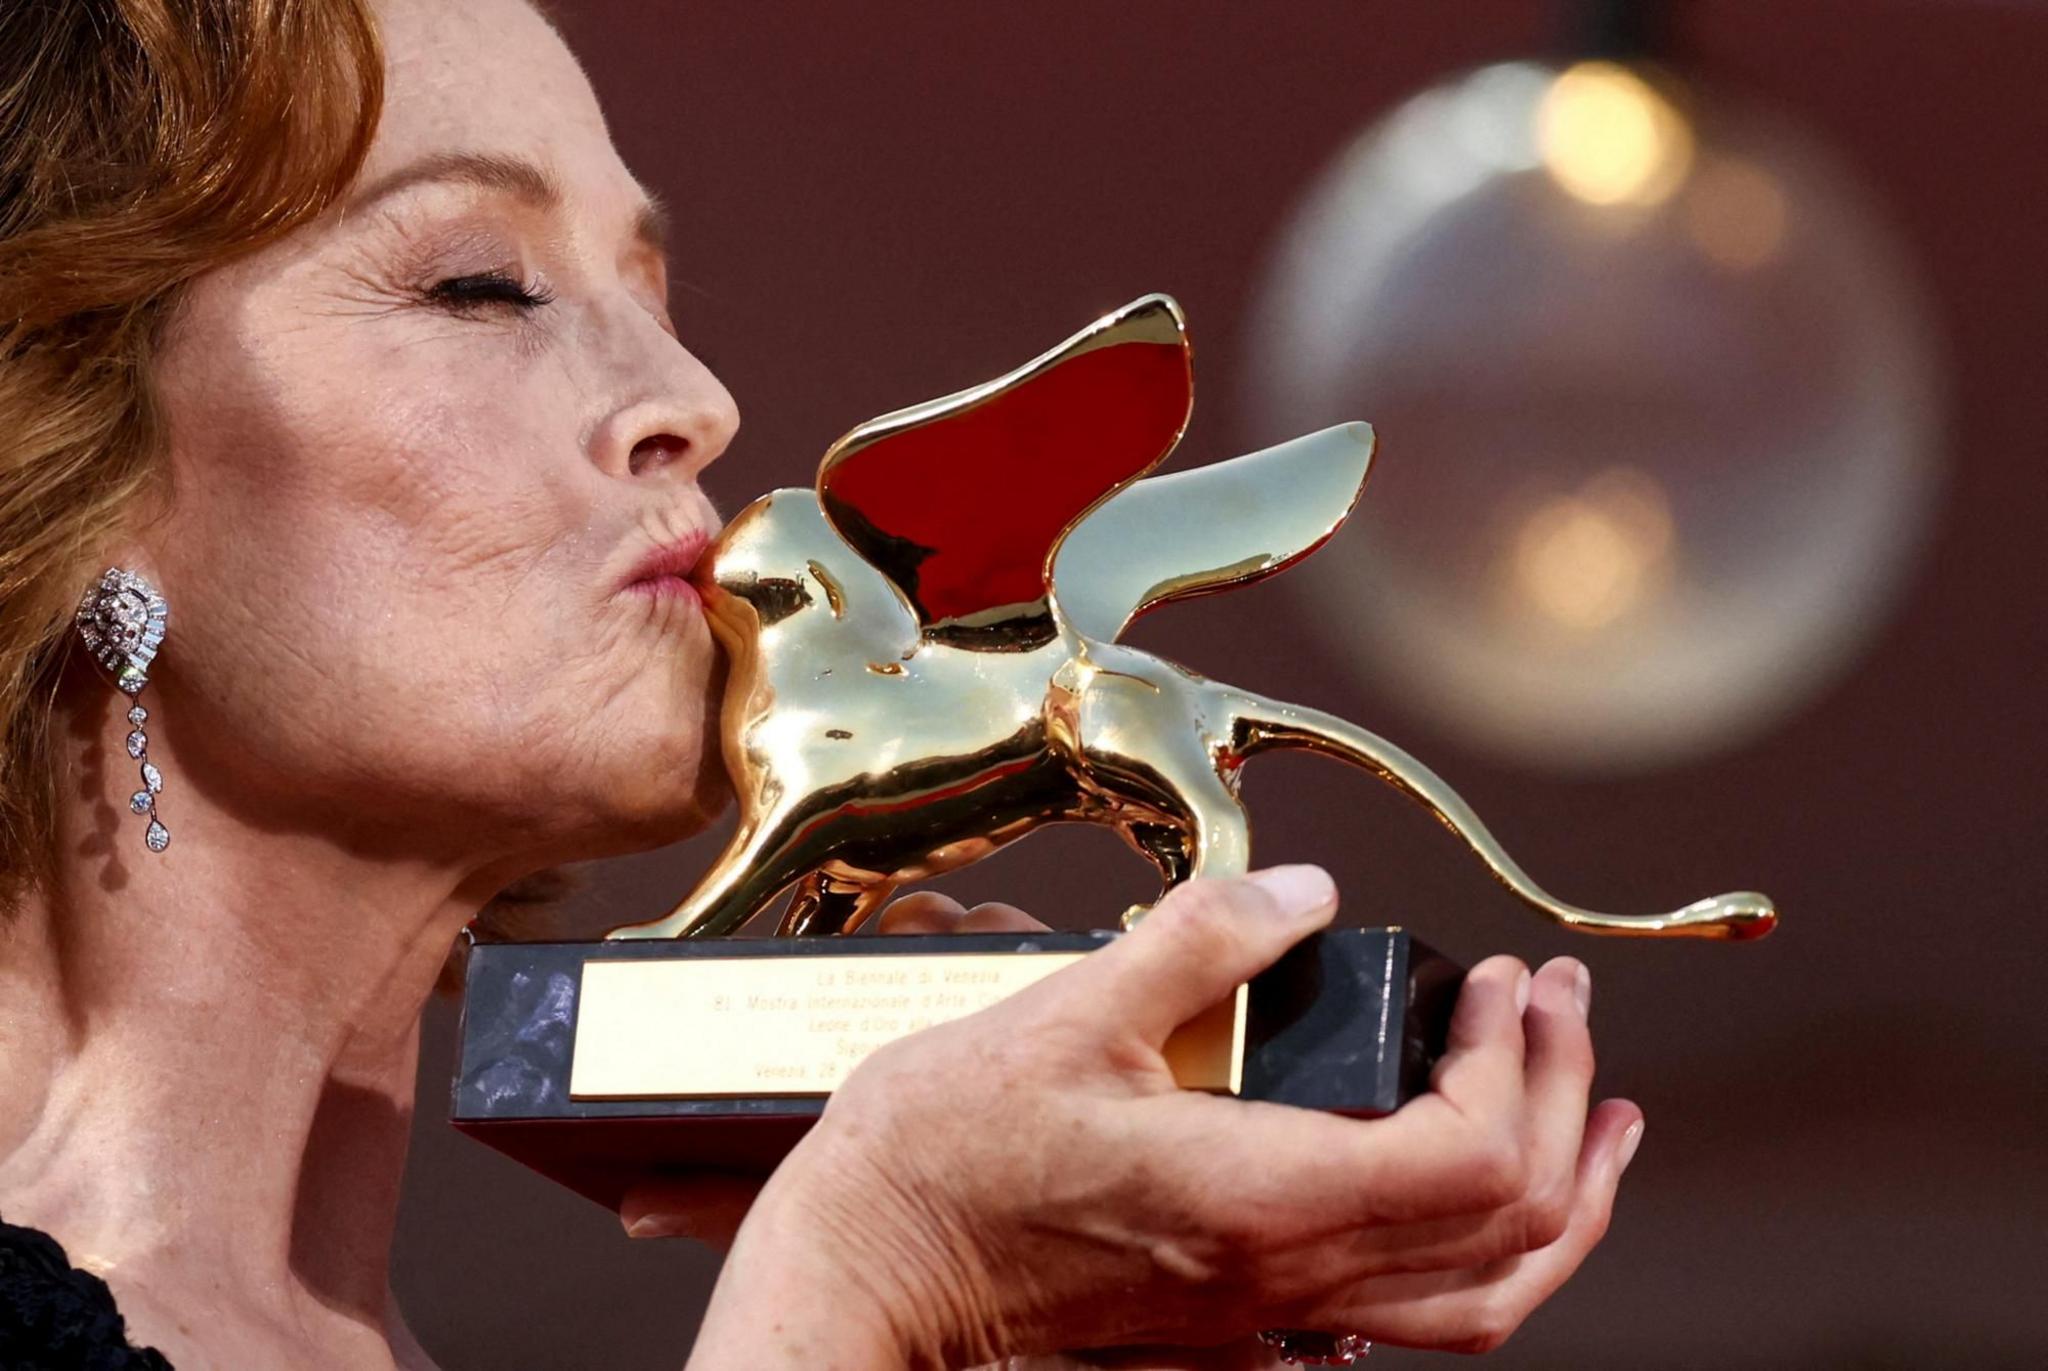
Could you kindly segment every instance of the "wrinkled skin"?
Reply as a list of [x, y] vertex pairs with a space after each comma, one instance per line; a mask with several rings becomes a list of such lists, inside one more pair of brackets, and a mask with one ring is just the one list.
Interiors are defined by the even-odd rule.
[[[731, 396], [676, 337], [661, 249], [635, 232], [648, 197], [617, 156], [587, 80], [544, 23], [514, 2], [444, 5], [411, 1], [382, 7], [392, 89], [370, 160], [346, 212], [197, 284], [161, 366], [160, 385], [172, 433], [173, 513], [144, 536], [175, 616], [163, 695], [187, 771], [271, 823], [326, 823], [345, 806], [384, 843], [477, 857], [515, 848], [529, 860], [644, 845], [688, 832], [718, 800], [719, 768], [703, 764], [716, 656], [693, 597], [618, 593], [620, 579], [654, 546], [708, 536], [718, 523], [696, 480], [731, 440], [738, 419]], [[560, 204], [538, 203], [527, 187], [438, 178], [377, 196], [387, 178], [457, 152], [518, 159], [553, 181]]]
[[705, 760], [720, 662], [689, 586], [674, 575], [628, 584], [659, 548], [683, 571], [718, 523], [697, 482], [736, 431], [732, 398], [679, 340], [643, 191], [614, 150], [588, 81], [554, 31], [519, 0], [377, 0], [388, 65], [387, 102], [368, 161], [347, 204], [192, 283], [169, 329], [152, 378], [169, 436], [165, 488], [105, 550], [163, 590], [170, 630], [143, 696], [169, 851], [143, 850], [121, 697], [89, 662], [68, 676], [51, 722], [60, 760], [51, 871], [0, 924], [0, 1214], [47, 1229], [107, 1278], [133, 1328], [181, 1367], [365, 1368], [422, 1364], [390, 1310], [386, 1266], [413, 1092], [419, 1014], [459, 929], [507, 882], [559, 863], [685, 837], [723, 803], [723, 775]]
[[[696, 484], [738, 423], [730, 397], [678, 340], [640, 189], [612, 148], [590, 88], [559, 38], [519, 0], [378, 0], [389, 58], [388, 102], [369, 164], [349, 205], [194, 284], [155, 375], [171, 439], [164, 511], [117, 536], [109, 555], [162, 587], [172, 624], [145, 698], [171, 848], [149, 856], [132, 821], [123, 698], [87, 668], [65, 681], [51, 725], [63, 748], [51, 871], [0, 926], [0, 1214], [49, 1231], [109, 1284], [133, 1333], [186, 1371], [428, 1368], [390, 1303], [387, 1270], [417, 1066], [418, 1015], [457, 933], [503, 885], [540, 867], [683, 837], [721, 801], [719, 769], [706, 763], [719, 664], [692, 593], [675, 575], [635, 576], [658, 548], [679, 568], [717, 523]], [[1188, 885], [1127, 941], [990, 1012], [894, 1046], [861, 1071], [746, 1217], [693, 1359], [697, 1367], [932, 1365], [1059, 1352], [1074, 1342], [1205, 1342], [1219, 1349], [1125, 1351], [1086, 1362], [1218, 1368], [1268, 1364], [1246, 1333], [1270, 1320], [1325, 1321], [1428, 1347], [1496, 1341], [1584, 1258], [1611, 1201], [1633, 1107], [1586, 1108], [1591, 1045], [1561, 1005], [1583, 968], [1547, 967], [1518, 1015], [1519, 968], [1492, 962], [1475, 971], [1463, 1068], [1446, 1066], [1437, 1102], [1374, 1125], [1170, 1093], [1156, 1054], [1166, 1007], [1196, 1009], [1330, 913], [1329, 893], [1279, 919], [1255, 882]], [[1014, 1164], [1075, 1149], [1150, 1163], [1104, 1170], [1078, 1195]], [[1216, 1182], [1233, 1157], [1350, 1157], [1357, 1170], [1276, 1166], [1257, 1197]], [[641, 1231], [717, 1228], [718, 1214], [657, 1194], [636, 1200]], [[989, 917], [925, 900], [893, 924], [972, 928]], [[498, 159], [391, 191], [391, 177], [460, 155]], [[735, 1221], [754, 1197], [703, 1179]]]
[[[1357, 1331], [1379, 1342], [1472, 1353], [1500, 1346], [1580, 1265], [1606, 1232], [1618, 1183], [1642, 1136], [1641, 1112], [1623, 1100], [1588, 1108], [1594, 1059], [1587, 1025], [1592, 983], [1583, 963], [1559, 957], [1535, 974], [1509, 956], [1482, 961], [1469, 975], [1431, 1091], [1386, 1120], [1361, 1121], [1177, 1090], [1159, 1050], [1169, 1032], [1333, 917], [1337, 894], [1324, 872], [1302, 866], [1178, 887], [1120, 943], [986, 1011], [894, 1043], [865, 1062], [834, 1096], [822, 1121], [755, 1199], [739, 1180], [703, 1177], [634, 1194], [623, 1215], [636, 1237], [676, 1231], [735, 1245], [691, 1367], [950, 1366], [1001, 1359], [1010, 1365], [1225, 1370], [1278, 1365], [1245, 1333], [1271, 1326]], [[940, 896], [902, 900], [883, 916], [892, 931], [1028, 928], [1036, 921], [1004, 905], [965, 911]], [[810, 1259], [784, 1235], [812, 1234]]]

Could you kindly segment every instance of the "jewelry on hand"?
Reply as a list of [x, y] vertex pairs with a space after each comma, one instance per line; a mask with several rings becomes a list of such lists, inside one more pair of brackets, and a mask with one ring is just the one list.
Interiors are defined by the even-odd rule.
[[1340, 1334], [1306, 1330], [1266, 1330], [1259, 1335], [1262, 1342], [1289, 1365], [1350, 1365], [1369, 1354], [1373, 1344], [1361, 1335], [1353, 1333]]

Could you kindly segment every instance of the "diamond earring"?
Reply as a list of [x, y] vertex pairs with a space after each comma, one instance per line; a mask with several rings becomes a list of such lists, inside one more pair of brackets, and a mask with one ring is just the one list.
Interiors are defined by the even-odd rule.
[[158, 818], [157, 801], [163, 779], [159, 770], [148, 758], [148, 742], [144, 727], [149, 712], [135, 699], [148, 683], [148, 670], [164, 639], [168, 605], [150, 582], [128, 570], [110, 567], [83, 596], [76, 615], [77, 628], [89, 652], [114, 676], [116, 687], [132, 700], [126, 717], [133, 728], [125, 740], [128, 754], [139, 763], [144, 788], [130, 796], [131, 811], [149, 818], [144, 841], [151, 852], [162, 853], [168, 845], [171, 835]]

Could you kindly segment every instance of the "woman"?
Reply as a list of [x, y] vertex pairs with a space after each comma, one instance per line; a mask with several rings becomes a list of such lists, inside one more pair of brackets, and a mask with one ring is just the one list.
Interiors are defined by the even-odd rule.
[[[102, 1276], [133, 1339], [193, 1369], [426, 1366], [390, 1308], [385, 1279], [422, 1007], [454, 936], [497, 892], [542, 867], [676, 840], [723, 802], [708, 743], [717, 659], [682, 570], [718, 524], [696, 481], [734, 435], [735, 407], [668, 318], [659, 213], [616, 156], [588, 84], [550, 27], [520, 0], [324, 0], [102, 1], [6, 7], [0, 27], [0, 872], [10, 881], [0, 951], [0, 1302], [2, 1360], [56, 1365], [64, 1309], [93, 1308]], [[955, 1366], [1114, 1344], [1124, 1366], [1268, 1365], [1254, 1330], [1301, 1326], [1432, 1348], [1493, 1346], [1574, 1269], [1599, 1236], [1641, 1118], [1621, 1101], [1590, 1111], [1585, 968], [1494, 959], [1473, 970], [1432, 1095], [1372, 1124], [1173, 1091], [1156, 1050], [1168, 1031], [1332, 917], [1337, 896], [1321, 872], [1297, 867], [1178, 891], [1131, 937], [991, 1011], [898, 1043], [864, 1065], [746, 1213], [690, 1363], [695, 1368]], [[84, 650], [123, 631], [118, 603], [78, 638], [72, 611], [108, 565], [137, 576], [169, 605], [160, 658], [121, 680]], [[747, 1200], [706, 1181], [629, 1204], [634, 1232], [709, 1231]], [[1014, 926], [1023, 916], [920, 897], [889, 912], [892, 928]]]

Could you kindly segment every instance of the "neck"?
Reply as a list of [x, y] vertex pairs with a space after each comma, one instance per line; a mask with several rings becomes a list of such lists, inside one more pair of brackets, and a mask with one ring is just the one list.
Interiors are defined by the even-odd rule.
[[72, 754], [57, 831], [58, 870], [0, 926], [0, 1214], [51, 1231], [80, 1265], [108, 1279], [137, 1333], [169, 1350], [187, 1336], [202, 1344], [200, 1364], [237, 1364], [210, 1343], [209, 1323], [301, 1340], [323, 1365], [386, 1365], [387, 1261], [411, 1113], [419, 1013], [457, 933], [489, 894], [480, 877], [442, 865], [359, 854], [334, 835], [266, 830], [211, 805], [151, 736], [151, 751], [167, 778], [163, 817], [175, 836], [167, 853], [150, 854], [126, 801], [135, 784], [122, 747], [125, 702], [108, 692], [58, 722]]

